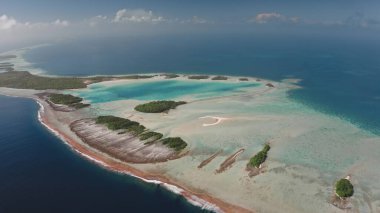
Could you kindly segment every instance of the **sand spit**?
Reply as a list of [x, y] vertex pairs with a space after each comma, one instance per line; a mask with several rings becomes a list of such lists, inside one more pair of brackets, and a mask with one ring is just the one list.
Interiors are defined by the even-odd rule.
[[119, 132], [110, 130], [105, 126], [100, 124], [96, 124], [95, 119], [80, 119], [70, 124], [70, 129], [87, 144], [120, 160], [133, 163], [150, 163], [163, 162], [181, 157], [179, 153], [158, 142], [146, 144], [136, 136], [129, 133], [119, 134]]
[[216, 125], [222, 122], [222, 121], [228, 119], [226, 118], [221, 117], [209, 116], [202, 116], [204, 117], [200, 117], [200, 119], [207, 119], [212, 118], [210, 119], [215, 119], [215, 122], [213, 123], [206, 123], [202, 124], [203, 127], [204, 125], [204, 127]]
[[242, 148], [242, 149], [239, 150], [232, 155], [230, 156], [221, 164], [220, 165], [219, 169], [216, 170], [216, 173], [221, 173], [223, 172], [227, 169], [233, 166], [231, 165], [236, 162], [236, 158], [246, 150]]
[[219, 151], [215, 153], [205, 160], [200, 163], [198, 167], [199, 169], [207, 165], [208, 164], [220, 154], [224, 151], [223, 150], [219, 150]]
[[264, 167], [262, 163], [259, 167], [259, 168], [248, 165], [247, 164], [246, 171], [248, 171], [248, 176], [252, 178], [253, 177], [259, 175], [259, 174], [264, 172]]

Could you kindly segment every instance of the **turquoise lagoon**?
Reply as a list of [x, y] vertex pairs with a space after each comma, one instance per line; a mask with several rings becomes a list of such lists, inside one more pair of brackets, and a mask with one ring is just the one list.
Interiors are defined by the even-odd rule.
[[103, 103], [112, 101], [133, 99], [131, 100], [174, 100], [186, 96], [191, 96], [196, 99], [221, 96], [230, 93], [230, 94], [242, 92], [246, 89], [260, 86], [262, 83], [252, 82], [215, 82], [191, 80], [149, 80], [147, 81], [141, 80], [141, 82], [127, 82], [123, 81], [122, 83], [115, 82], [115, 84], [109, 84], [99, 83], [90, 85], [88, 89], [74, 91], [73, 93], [92, 103]]

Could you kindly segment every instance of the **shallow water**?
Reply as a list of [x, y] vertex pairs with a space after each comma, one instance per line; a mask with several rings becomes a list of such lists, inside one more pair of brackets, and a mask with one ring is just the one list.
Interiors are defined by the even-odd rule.
[[177, 99], [186, 96], [192, 96], [195, 98], [203, 98], [221, 96], [240, 92], [245, 89], [259, 86], [259, 83], [251, 83], [241, 82], [237, 83], [215, 82], [208, 82], [193, 80], [189, 81], [171, 80], [161, 80], [157, 81], [147, 81], [128, 83], [118, 83], [110, 85], [105, 85], [101, 83], [90, 85], [88, 89], [75, 91], [74, 93], [84, 98], [92, 103], [102, 103], [112, 101], [132, 99], [135, 100], [166, 100]]

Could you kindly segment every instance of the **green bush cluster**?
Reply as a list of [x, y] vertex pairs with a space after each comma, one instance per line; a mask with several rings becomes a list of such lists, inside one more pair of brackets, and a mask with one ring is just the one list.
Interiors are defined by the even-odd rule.
[[74, 96], [69, 94], [50, 94], [49, 96], [49, 100], [54, 103], [57, 104], [69, 105], [77, 103], [80, 103], [83, 99], [79, 97]]
[[124, 76], [118, 77], [121, 79], [146, 79], [154, 77], [154, 75], [127, 75], [129, 76]]
[[194, 76], [189, 76], [188, 79], [199, 80], [203, 79], [207, 79], [210, 77], [206, 75], [192, 75]]
[[165, 145], [177, 151], [184, 149], [188, 144], [179, 137], [171, 138], [167, 138], [160, 140], [163, 136], [161, 133], [150, 131], [146, 131], [145, 127], [137, 122], [128, 119], [112, 116], [100, 116], [96, 118], [96, 123], [105, 125], [111, 130], [126, 130], [118, 133], [123, 134], [127, 132], [130, 132], [136, 136], [139, 136], [139, 140], [146, 140], [150, 138], [154, 138], [153, 140], [147, 143], [153, 143], [159, 140]]
[[258, 168], [262, 163], [264, 163], [267, 157], [267, 154], [270, 149], [270, 147], [267, 143], [262, 150], [250, 159], [249, 163], [249, 167], [250, 166]]
[[228, 78], [229, 77], [221, 76], [216, 76], [211, 79], [213, 80], [227, 80]]
[[239, 78], [240, 81], [248, 81], [248, 78]]
[[177, 78], [180, 76], [176, 74], [167, 73], [169, 74], [164, 74], [164, 75], [166, 79]]
[[145, 126], [138, 124], [140, 125], [132, 125], [127, 128], [127, 130], [131, 132], [132, 134], [136, 136], [141, 134], [142, 133], [146, 130]]
[[[145, 127], [141, 126], [139, 123], [128, 119], [112, 116], [100, 116], [96, 119], [96, 123], [99, 124], [103, 124], [107, 126], [110, 130], [121, 130], [119, 129], [135, 130], [141, 131], [142, 128], [145, 129]], [[141, 127], [131, 127], [133, 126], [139, 126]]]
[[338, 196], [346, 198], [347, 197], [351, 197], [353, 195], [354, 191], [354, 190], [353, 186], [349, 180], [345, 179], [340, 179], [336, 184], [336, 193]]
[[69, 94], [49, 94], [49, 100], [55, 104], [61, 104], [76, 108], [77, 109], [78, 109], [90, 106], [90, 104], [87, 104], [81, 103], [83, 99], [79, 97], [74, 96]]
[[136, 111], [147, 113], [159, 113], [167, 111], [171, 109], [175, 109], [178, 106], [184, 104], [186, 104], [186, 102], [181, 101], [177, 102], [173, 101], [155, 101], [147, 103], [138, 105], [135, 108]]
[[179, 137], [170, 137], [168, 138], [162, 139], [161, 142], [165, 145], [166, 145], [171, 148], [175, 149], [177, 151], [183, 150], [187, 145], [188, 144]]
[[0, 87], [4, 87], [22, 89], [34, 89], [38, 90], [55, 89], [59, 90], [70, 89], [86, 88], [86, 84], [83, 81], [83, 79], [70, 77], [64, 78], [65, 77], [56, 78], [48, 77], [33, 75], [28, 72], [24, 71], [7, 71], [9, 72], [0, 73]]
[[158, 140], [162, 138], [164, 136], [160, 133], [154, 132], [152, 131], [147, 132], [143, 133], [139, 136], [140, 140], [146, 140], [150, 138], [154, 138], [154, 140]]

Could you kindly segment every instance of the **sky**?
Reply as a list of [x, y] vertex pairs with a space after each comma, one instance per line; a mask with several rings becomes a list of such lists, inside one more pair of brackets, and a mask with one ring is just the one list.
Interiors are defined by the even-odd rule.
[[212, 33], [227, 34], [231, 33], [240, 34], [270, 34], [275, 35], [292, 34], [296, 35], [305, 34], [331, 35], [342, 36], [371, 36], [376, 37], [380, 31], [380, 0], [320, 0], [316, 1], [304, 0], [186, 0], [81, 0], [0, 0], [0, 46], [11, 46], [36, 44], [56, 40], [83, 37], [104, 37], [138, 35], [175, 34], [193, 34]]

